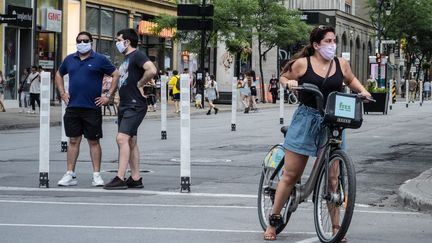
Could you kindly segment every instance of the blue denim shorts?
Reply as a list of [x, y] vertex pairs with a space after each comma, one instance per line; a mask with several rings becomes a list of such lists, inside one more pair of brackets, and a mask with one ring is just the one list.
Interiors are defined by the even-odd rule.
[[300, 105], [294, 113], [293, 116], [292, 121], [288, 129], [283, 146], [288, 150], [296, 153], [308, 156], [317, 156], [318, 151], [320, 147], [323, 143], [325, 139], [325, 130], [322, 126], [323, 119], [318, 110], [304, 105]]

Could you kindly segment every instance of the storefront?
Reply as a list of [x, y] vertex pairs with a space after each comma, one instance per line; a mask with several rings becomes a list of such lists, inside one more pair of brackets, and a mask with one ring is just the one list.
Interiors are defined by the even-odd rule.
[[5, 0], [4, 13], [10, 15], [16, 15], [17, 20], [13, 23], [9, 23], [2, 26], [4, 32], [3, 51], [1, 56], [3, 57], [3, 65], [1, 69], [6, 80], [4, 87], [4, 95], [6, 107], [18, 107], [18, 92], [19, 82], [22, 77], [23, 68], [30, 66], [32, 62], [32, 35], [33, 11], [30, 0], [24, 1], [19, 1]]

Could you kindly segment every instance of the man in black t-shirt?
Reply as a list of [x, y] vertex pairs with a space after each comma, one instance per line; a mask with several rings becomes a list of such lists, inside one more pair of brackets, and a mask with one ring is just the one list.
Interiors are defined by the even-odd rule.
[[[119, 69], [120, 74], [119, 85], [119, 93], [120, 99], [118, 117], [118, 128], [117, 141], [119, 149], [119, 166], [117, 176], [104, 186], [104, 189], [110, 190], [114, 189], [143, 188], [142, 178], [139, 173], [139, 151], [137, 143], [137, 132], [138, 128], [145, 116], [147, 111], [147, 101], [143, 89], [144, 85], [150, 82], [157, 72], [156, 68], [145, 54], [137, 50], [138, 36], [134, 29], [124, 29], [117, 32], [116, 42], [116, 46], [119, 52], [125, 55], [125, 58]], [[125, 174], [129, 163], [131, 170], [131, 176], [125, 181]]]

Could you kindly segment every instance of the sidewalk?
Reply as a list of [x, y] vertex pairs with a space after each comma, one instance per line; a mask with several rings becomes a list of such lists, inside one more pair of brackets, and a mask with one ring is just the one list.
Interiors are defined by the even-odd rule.
[[[7, 112], [0, 112], [0, 130], [22, 129], [29, 128], [34, 128], [39, 127], [39, 114], [38, 109], [36, 114], [20, 113], [20, 108], [12, 108], [5, 111]], [[51, 106], [50, 113], [50, 120], [51, 126], [60, 126], [62, 117], [61, 114], [61, 106], [57, 104], [55, 106]], [[206, 102], [204, 109], [196, 109], [192, 102], [190, 110], [191, 116], [200, 115], [205, 115], [209, 107]], [[159, 103], [155, 112], [149, 110], [146, 115], [145, 119], [160, 119], [160, 108]], [[168, 104], [167, 109], [167, 119], [179, 117], [179, 114], [174, 113], [174, 104]], [[258, 109], [279, 108], [279, 104], [265, 103], [258, 103]], [[102, 116], [104, 121], [113, 121], [117, 119], [117, 115], [112, 114], [111, 116], [107, 108], [106, 110], [106, 115]], [[219, 104], [215, 105], [219, 108], [219, 112], [231, 112], [231, 105], [224, 105]], [[238, 108], [238, 112], [242, 112], [241, 108]], [[214, 117], [214, 112], [212, 109], [212, 114]]]
[[432, 168], [424, 172], [414, 179], [408, 180], [400, 186], [398, 194], [404, 206], [410, 207], [419, 211], [427, 211], [432, 212]]

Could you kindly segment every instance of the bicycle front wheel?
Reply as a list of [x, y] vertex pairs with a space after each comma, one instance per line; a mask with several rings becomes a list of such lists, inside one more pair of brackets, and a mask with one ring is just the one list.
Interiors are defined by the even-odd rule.
[[343, 150], [336, 150], [330, 154], [328, 167], [322, 166], [320, 170], [318, 179], [314, 193], [314, 218], [317, 235], [321, 242], [330, 243], [340, 242], [344, 237], [349, 227], [352, 217], [355, 205], [356, 183], [354, 167], [350, 158]]
[[[270, 179], [275, 170], [274, 168], [264, 166], [263, 168], [259, 185], [258, 196], [258, 202], [257, 200], [258, 208], [258, 215], [261, 226], [264, 231], [266, 230], [269, 224], [269, 216], [271, 213], [275, 198], [276, 191], [275, 186], [279, 181], [280, 178], [278, 174], [273, 180]], [[288, 211], [288, 206], [290, 201], [289, 199], [282, 209], [281, 213], [283, 221], [283, 223], [276, 228], [276, 233], [279, 234], [286, 226], [288, 222], [291, 215], [291, 212]]]

